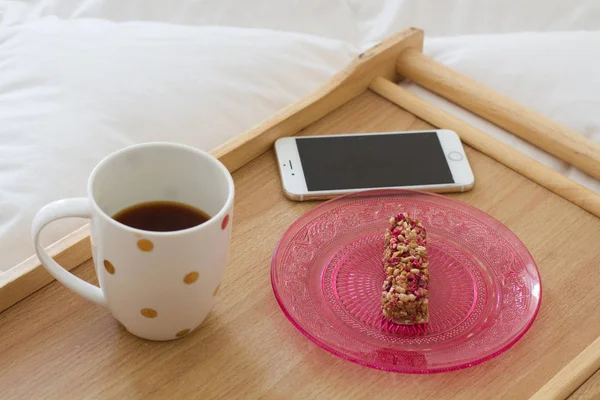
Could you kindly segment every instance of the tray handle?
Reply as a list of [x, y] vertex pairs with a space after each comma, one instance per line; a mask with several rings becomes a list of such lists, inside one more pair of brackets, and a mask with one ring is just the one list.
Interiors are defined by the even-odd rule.
[[371, 82], [370, 89], [385, 98], [422, 119], [439, 128], [453, 129], [460, 137], [462, 141], [499, 162], [596, 216], [600, 218], [600, 196], [591, 190], [571, 180], [558, 172], [523, 154], [514, 150], [507, 145], [475, 128], [460, 119], [429, 103], [407, 90], [384, 78], [376, 78]]
[[585, 172], [595, 178], [600, 180], [600, 145], [590, 140], [578, 133], [570, 130], [532, 110], [476, 81], [451, 69], [419, 52], [412, 49], [406, 49], [399, 57], [397, 61], [397, 69], [400, 74], [439, 95], [516, 135], [521, 138]]

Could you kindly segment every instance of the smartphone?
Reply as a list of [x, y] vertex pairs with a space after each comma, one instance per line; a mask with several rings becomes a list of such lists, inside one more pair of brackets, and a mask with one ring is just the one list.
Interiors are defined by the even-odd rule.
[[396, 132], [322, 136], [286, 137], [276, 141], [275, 148], [284, 191], [288, 198], [299, 201], [331, 198], [339, 195], [377, 188], [403, 188], [436, 192], [460, 192], [470, 190], [474, 184], [474, 177], [459, 137], [453, 130], [431, 130], [430, 131]]

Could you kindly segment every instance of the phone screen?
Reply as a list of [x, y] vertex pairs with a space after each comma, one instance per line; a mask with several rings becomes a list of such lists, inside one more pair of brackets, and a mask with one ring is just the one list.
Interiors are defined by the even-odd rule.
[[355, 189], [402, 186], [414, 186], [455, 183], [436, 132], [420, 132], [401, 134], [380, 134], [315, 138], [295, 138], [308, 190], [314, 191]]

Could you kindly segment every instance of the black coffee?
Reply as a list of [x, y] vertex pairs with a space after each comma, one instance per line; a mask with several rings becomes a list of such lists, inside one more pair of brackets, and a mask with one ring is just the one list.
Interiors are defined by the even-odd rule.
[[189, 228], [202, 224], [210, 219], [209, 215], [197, 208], [183, 203], [167, 201], [154, 201], [141, 203], [126, 208], [116, 213], [113, 218], [119, 222], [134, 228], [149, 231], [157, 231], [162, 232], [183, 230]]

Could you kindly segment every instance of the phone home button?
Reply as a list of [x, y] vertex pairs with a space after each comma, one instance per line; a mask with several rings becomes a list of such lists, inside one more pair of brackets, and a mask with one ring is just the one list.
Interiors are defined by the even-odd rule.
[[453, 161], [460, 161], [464, 158], [462, 154], [458, 152], [454, 151], [453, 151], [448, 154], [448, 158]]

